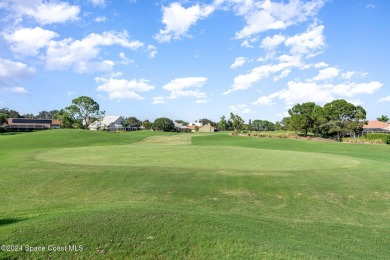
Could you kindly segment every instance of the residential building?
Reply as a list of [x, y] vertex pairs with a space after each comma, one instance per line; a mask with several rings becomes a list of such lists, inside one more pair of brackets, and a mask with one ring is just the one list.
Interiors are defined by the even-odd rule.
[[218, 130], [214, 127], [210, 125], [212, 124], [207, 124], [199, 128], [199, 132], [214, 132]]
[[20, 118], [19, 118], [8, 118], [6, 128], [9, 131], [29, 131], [42, 130], [55, 129], [59, 129], [61, 124], [59, 120], [43, 119]]
[[176, 131], [181, 132], [187, 132], [189, 128], [190, 127], [184, 126], [183, 125], [178, 123], [175, 121], [173, 122], [175, 127]]
[[123, 123], [124, 120], [123, 117], [119, 116], [105, 116], [97, 120], [90, 125], [88, 126], [89, 130], [111, 130], [109, 129], [114, 128], [117, 130], [124, 130]]
[[381, 122], [381, 121], [374, 120], [372, 121], [368, 121], [368, 123], [367, 124], [363, 126], [363, 133], [390, 133], [390, 123]]

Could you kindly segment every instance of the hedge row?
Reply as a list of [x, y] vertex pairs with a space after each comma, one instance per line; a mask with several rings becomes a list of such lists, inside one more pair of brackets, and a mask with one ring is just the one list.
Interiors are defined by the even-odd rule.
[[388, 144], [390, 144], [390, 134], [382, 133], [367, 133], [367, 134], [364, 138], [369, 141], [373, 140], [377, 140], [379, 139], [383, 141], [383, 143]]

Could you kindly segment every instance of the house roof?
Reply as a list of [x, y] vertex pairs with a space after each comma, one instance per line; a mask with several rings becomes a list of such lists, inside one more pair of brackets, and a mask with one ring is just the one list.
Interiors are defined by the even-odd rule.
[[390, 131], [386, 129], [382, 128], [364, 128], [363, 133], [390, 133]]
[[32, 124], [39, 125], [48, 125], [52, 124], [52, 120], [50, 119], [44, 119], [26, 118], [8, 118], [7, 121], [8, 121], [8, 125], [23, 124], [29, 124], [34, 125]]
[[184, 126], [174, 121], [174, 124], [176, 128], [184, 129], [188, 129], [188, 127], [186, 126]]
[[190, 126], [194, 125], [195, 126], [202, 127], [203, 126], [201, 122], [190, 122], [189, 125]]
[[113, 123], [118, 120], [118, 119], [122, 117], [120, 116], [105, 116], [100, 120], [98, 120], [94, 122], [89, 126], [91, 127], [102, 126], [106, 125], [107, 126]]
[[374, 120], [372, 121], [368, 121], [368, 123], [362, 127], [365, 128], [379, 128], [386, 129], [390, 130], [389, 127], [390, 129], [390, 124], [388, 123], [381, 122], [381, 121]]

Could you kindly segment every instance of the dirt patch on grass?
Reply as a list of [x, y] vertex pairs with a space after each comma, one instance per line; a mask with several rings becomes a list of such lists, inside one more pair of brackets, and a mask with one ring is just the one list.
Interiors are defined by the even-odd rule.
[[187, 144], [185, 145], [191, 144], [191, 136], [189, 135], [175, 135], [171, 136], [152, 136], [148, 137], [138, 143], [143, 144], [154, 144], [173, 145], [180, 145]]

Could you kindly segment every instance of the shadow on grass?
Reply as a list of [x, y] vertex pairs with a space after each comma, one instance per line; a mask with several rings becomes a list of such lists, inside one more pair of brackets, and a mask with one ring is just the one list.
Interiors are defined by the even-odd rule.
[[11, 224], [25, 220], [23, 219], [10, 218], [6, 218], [4, 219], [0, 219], [0, 226], [2, 226]]
[[0, 136], [3, 135], [16, 135], [24, 133], [22, 132], [0, 132]]

